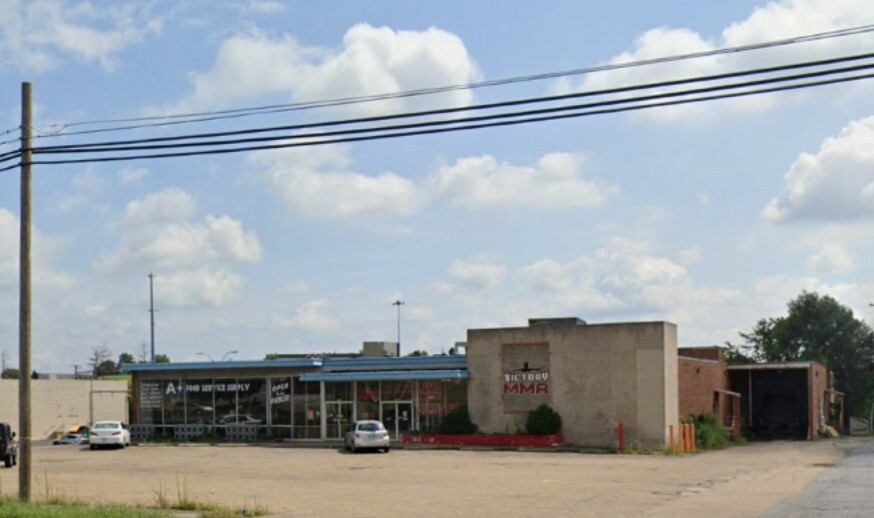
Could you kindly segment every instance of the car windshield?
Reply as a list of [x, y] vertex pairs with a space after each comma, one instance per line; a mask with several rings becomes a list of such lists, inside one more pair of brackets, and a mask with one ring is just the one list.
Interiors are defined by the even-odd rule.
[[94, 429], [116, 429], [120, 428], [120, 427], [119, 423], [114, 423], [108, 422], [106, 423], [97, 423], [94, 425]]
[[370, 432], [379, 431], [381, 428], [379, 424], [377, 423], [360, 423], [358, 427], [359, 431], [365, 431]]

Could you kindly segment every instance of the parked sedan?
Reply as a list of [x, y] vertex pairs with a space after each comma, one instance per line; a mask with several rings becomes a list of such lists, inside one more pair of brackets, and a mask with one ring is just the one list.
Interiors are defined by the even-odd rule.
[[354, 422], [352, 428], [346, 433], [344, 443], [345, 447], [348, 451], [355, 452], [364, 449], [381, 449], [388, 454], [390, 447], [390, 441], [388, 432], [385, 427], [380, 421], [368, 420]]
[[103, 446], [113, 446], [119, 448], [123, 448], [131, 445], [131, 437], [130, 432], [125, 424], [119, 421], [98, 421], [92, 426], [89, 439], [90, 449], [93, 450]]
[[75, 445], [88, 444], [89, 440], [88, 435], [74, 433], [70, 433], [63, 437], [56, 439], [51, 443], [54, 445], [60, 445], [73, 444]]

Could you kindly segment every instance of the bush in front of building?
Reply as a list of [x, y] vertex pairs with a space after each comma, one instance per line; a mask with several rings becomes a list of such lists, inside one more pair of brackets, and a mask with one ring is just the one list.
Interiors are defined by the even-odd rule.
[[555, 435], [561, 433], [562, 420], [559, 414], [546, 404], [542, 404], [528, 413], [525, 426], [526, 432], [531, 435]]
[[438, 426], [437, 431], [438, 434], [453, 435], [461, 435], [474, 434], [478, 432], [478, 427], [472, 422], [466, 405], [461, 405], [446, 414]]
[[699, 415], [687, 421], [695, 425], [695, 439], [697, 449], [707, 450], [722, 449], [726, 447], [730, 444], [730, 431], [724, 427], [717, 416], [713, 414], [699, 414]]

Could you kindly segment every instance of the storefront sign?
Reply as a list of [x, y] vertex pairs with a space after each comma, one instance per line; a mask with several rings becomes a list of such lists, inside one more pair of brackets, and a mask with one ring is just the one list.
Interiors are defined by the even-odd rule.
[[550, 389], [549, 356], [549, 347], [547, 343], [535, 343], [533, 344], [503, 344], [501, 356], [502, 370], [502, 398], [505, 412], [526, 412], [543, 403], [549, 403]]

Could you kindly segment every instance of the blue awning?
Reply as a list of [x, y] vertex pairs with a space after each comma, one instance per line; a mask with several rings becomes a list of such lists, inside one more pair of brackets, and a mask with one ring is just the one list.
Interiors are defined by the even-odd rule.
[[383, 371], [331, 372], [307, 373], [300, 376], [300, 381], [366, 381], [389, 380], [438, 380], [461, 379], [468, 379], [469, 376], [467, 370], [419, 370], [417, 371]]

